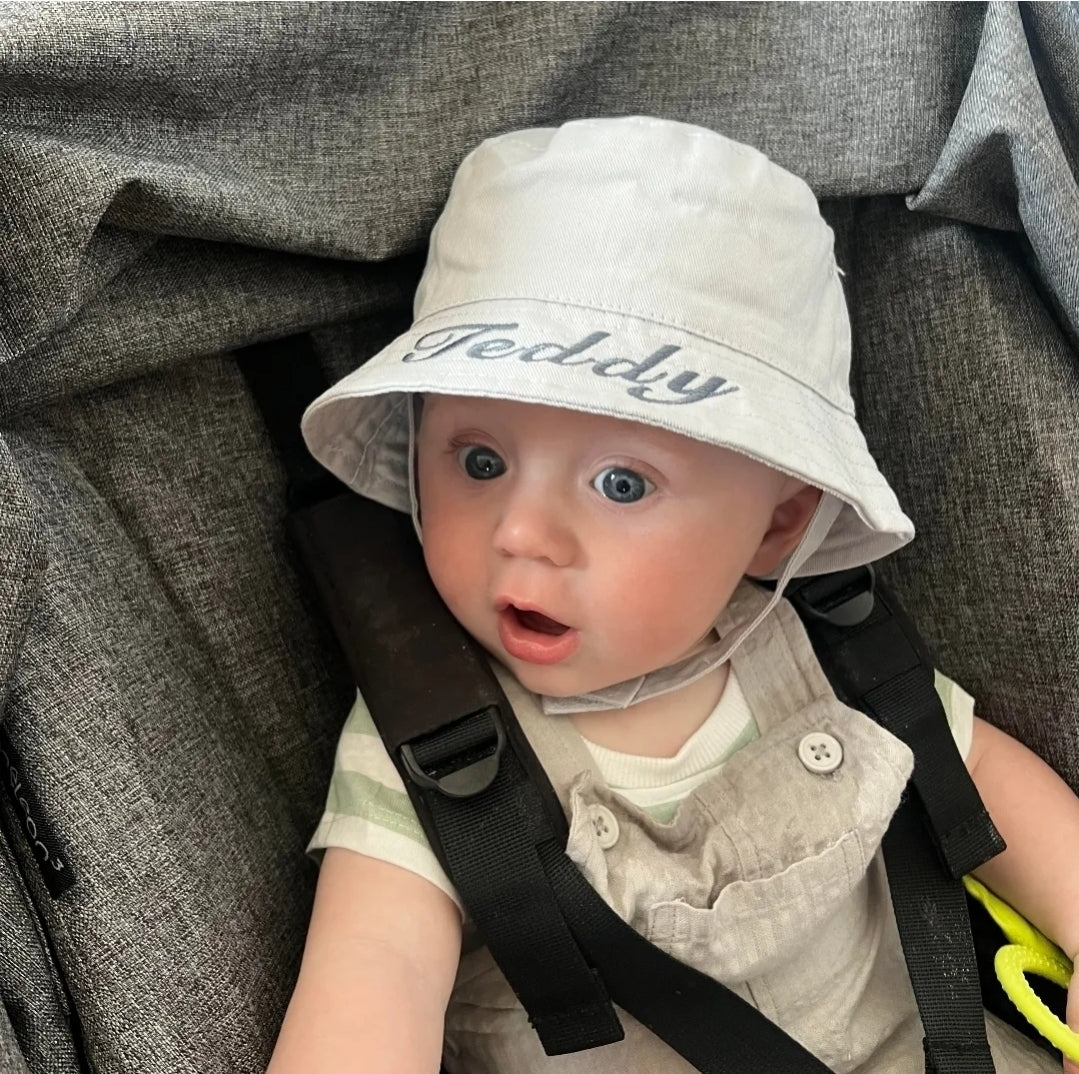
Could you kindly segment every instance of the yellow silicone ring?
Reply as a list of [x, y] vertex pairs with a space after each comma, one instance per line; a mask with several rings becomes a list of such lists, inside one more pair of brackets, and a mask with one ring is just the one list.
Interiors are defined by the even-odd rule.
[[1035, 1030], [1072, 1061], [1079, 1062], [1079, 1033], [1073, 1031], [1049, 1010], [1028, 982], [1025, 975], [1030, 972], [1067, 989], [1074, 969], [1063, 952], [1008, 904], [972, 876], [966, 876], [963, 881], [967, 891], [982, 904], [1010, 942], [998, 950], [994, 962], [997, 977], [1007, 996]]
[[1014, 944], [1001, 947], [995, 957], [994, 964], [997, 976], [1006, 993], [1019, 1011], [1035, 1029], [1068, 1059], [1079, 1062], [1079, 1034], [1069, 1028], [1049, 1010], [1028, 982], [1025, 975], [1031, 973], [1051, 981], [1064, 988], [1070, 983], [1072, 968], [1069, 964], [1044, 952]]

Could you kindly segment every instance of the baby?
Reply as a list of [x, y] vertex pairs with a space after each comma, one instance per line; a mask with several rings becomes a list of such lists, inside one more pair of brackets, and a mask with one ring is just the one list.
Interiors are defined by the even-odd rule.
[[[433, 237], [411, 330], [312, 404], [303, 427], [313, 454], [358, 492], [413, 515], [431, 577], [452, 613], [484, 647], [570, 819], [569, 856], [624, 920], [668, 952], [733, 988], [835, 1071], [922, 1073], [922, 1035], [884, 879], [879, 845], [911, 772], [911, 752], [883, 728], [837, 701], [783, 592], [790, 579], [870, 563], [909, 542], [914, 530], [868, 451], [849, 395], [850, 330], [830, 233], [807, 186], [754, 150], [692, 125], [629, 117], [512, 133], [485, 142], [463, 162]], [[354, 1070], [461, 1074], [612, 1071], [691, 1072], [690, 1065], [628, 1015], [624, 1042], [549, 1059], [482, 943], [426, 841], [400, 781], [359, 698], [342, 736], [325, 816], [311, 845], [325, 852], [302, 969], [270, 1069], [275, 1074]], [[938, 686], [957, 745], [1008, 848], [977, 874], [1074, 957], [1079, 946], [1079, 802], [1050, 769], [1017, 742], [974, 717], [969, 696], [938, 674]], [[987, 1017], [989, 1039], [999, 1072], [1050, 1071], [1058, 1064], [1018, 1033]], [[812, 734], [829, 744], [829, 764], [813, 763], [799, 747]], [[1068, 1020], [1079, 1029], [1079, 985], [1071, 989]]]

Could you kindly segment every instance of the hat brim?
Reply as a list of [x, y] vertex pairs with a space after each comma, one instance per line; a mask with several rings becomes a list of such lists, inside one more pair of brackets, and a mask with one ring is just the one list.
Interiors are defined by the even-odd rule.
[[302, 431], [311, 453], [349, 487], [372, 499], [406, 512], [410, 509], [408, 477], [408, 397], [415, 393], [491, 397], [589, 412], [649, 424], [742, 453], [837, 496], [845, 505], [825, 540], [798, 573], [817, 574], [870, 562], [899, 548], [913, 538], [913, 527], [870, 453], [853, 413], [760, 358], [672, 326], [622, 314], [536, 299], [499, 299], [470, 303], [427, 317], [313, 402], [303, 417]]

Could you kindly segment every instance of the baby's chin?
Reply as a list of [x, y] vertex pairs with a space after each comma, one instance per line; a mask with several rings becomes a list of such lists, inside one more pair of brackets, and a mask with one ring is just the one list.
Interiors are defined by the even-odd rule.
[[577, 671], [550, 666], [540, 667], [522, 662], [511, 662], [510, 668], [520, 683], [530, 692], [551, 698], [562, 699], [596, 694], [627, 681], [625, 678], [613, 680], [608, 677], [582, 675]]
[[508, 669], [525, 689], [532, 693], [552, 698], [563, 699], [596, 694], [629, 681], [634, 681], [666, 665], [662, 664], [647, 667], [640, 670], [620, 668], [623, 677], [615, 678], [598, 668], [584, 669], [571, 658], [563, 663], [552, 665], [539, 665], [515, 659], [505, 652], [500, 643], [477, 635], [473, 635], [493, 658]]

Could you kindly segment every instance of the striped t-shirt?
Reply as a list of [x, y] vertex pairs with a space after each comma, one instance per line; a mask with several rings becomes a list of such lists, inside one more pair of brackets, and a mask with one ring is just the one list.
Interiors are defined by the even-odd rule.
[[[333, 846], [347, 848], [403, 867], [431, 881], [460, 905], [456, 892], [432, 852], [396, 769], [384, 747], [363, 699], [358, 696], [341, 734], [324, 814], [308, 848], [311, 853]], [[664, 824], [672, 818], [680, 802], [736, 752], [759, 736], [757, 725], [732, 667], [723, 693], [713, 712], [673, 757], [647, 757], [617, 752], [584, 740], [601, 776], [611, 789]], [[962, 757], [969, 753], [973, 729], [973, 699], [958, 685], [938, 672], [934, 682]], [[567, 733], [578, 733], [567, 720]]]

